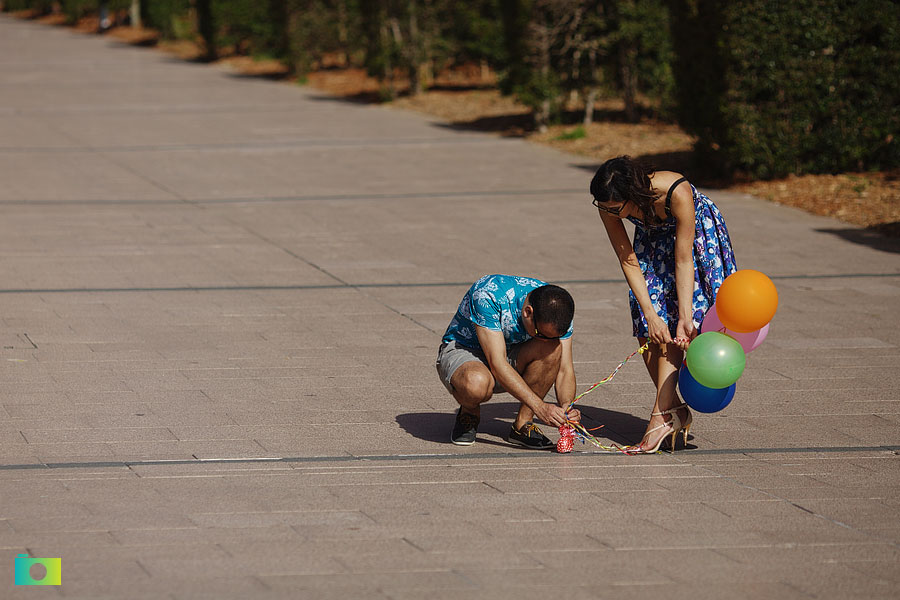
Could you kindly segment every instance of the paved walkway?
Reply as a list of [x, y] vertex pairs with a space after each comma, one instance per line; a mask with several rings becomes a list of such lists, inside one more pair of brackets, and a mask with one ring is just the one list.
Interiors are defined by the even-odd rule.
[[[752, 355], [732, 406], [718, 414], [697, 416], [690, 450], [639, 457], [599, 454], [584, 446], [571, 456], [516, 450], [502, 441], [515, 407], [507, 397], [488, 404], [478, 444], [464, 449], [446, 443], [455, 405], [437, 380], [432, 362], [440, 336], [468, 283], [486, 272], [524, 273], [559, 282], [571, 289], [578, 305], [575, 349], [580, 390], [603, 377], [633, 348], [622, 277], [586, 191], [593, 167], [584, 160], [515, 140], [455, 130], [413, 113], [344, 103], [303, 87], [257, 81], [95, 37], [1, 17], [0, 22], [0, 493], [0, 597], [7, 598], [534, 598], [896, 598], [900, 593], [900, 401], [895, 380], [900, 364], [900, 256], [897, 245], [837, 222], [736, 194], [714, 193], [732, 231], [739, 264], [769, 273], [779, 287], [781, 305], [766, 343]], [[585, 398], [585, 412], [613, 442], [633, 442], [645, 426], [653, 391], [642, 365], [629, 364], [611, 384]], [[12, 587], [14, 555], [62, 557], [62, 587]]]

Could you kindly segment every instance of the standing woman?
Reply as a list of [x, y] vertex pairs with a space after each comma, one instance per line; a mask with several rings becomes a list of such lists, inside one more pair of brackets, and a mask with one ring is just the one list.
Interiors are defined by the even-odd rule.
[[[725, 278], [736, 270], [733, 252], [724, 219], [715, 204], [678, 173], [666, 171], [655, 172], [626, 155], [606, 161], [597, 171], [590, 185], [591, 194], [630, 289], [630, 303], [634, 333], [640, 344], [651, 342], [643, 357], [657, 392], [649, 424], [639, 446], [642, 452], [656, 452], [666, 438], [670, 438], [673, 451], [677, 433], [682, 432], [686, 443], [692, 419], [689, 409], [676, 395], [676, 385], [684, 354], [706, 312], [714, 303], [717, 291]], [[629, 239], [622, 220], [626, 218], [635, 225], [633, 244]]]

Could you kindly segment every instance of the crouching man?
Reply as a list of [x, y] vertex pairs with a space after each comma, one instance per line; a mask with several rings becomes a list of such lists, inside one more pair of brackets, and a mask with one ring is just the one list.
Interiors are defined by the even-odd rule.
[[[536, 417], [548, 425], [559, 426], [568, 420], [580, 421], [578, 409], [567, 410], [574, 399], [576, 386], [572, 348], [574, 301], [565, 289], [533, 278], [495, 274], [482, 277], [472, 285], [463, 298], [442, 340], [436, 363], [441, 381], [460, 405], [450, 439], [456, 445], [470, 445], [474, 443], [480, 418], [480, 405], [497, 393], [508, 393], [519, 401], [520, 407], [508, 436], [509, 442], [530, 448], [549, 448], [555, 446], [532, 421]], [[558, 405], [543, 402], [544, 398], [554, 384]]]

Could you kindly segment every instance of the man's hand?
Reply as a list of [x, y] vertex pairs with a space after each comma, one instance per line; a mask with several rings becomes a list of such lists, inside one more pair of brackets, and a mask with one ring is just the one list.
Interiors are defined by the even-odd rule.
[[555, 404], [543, 403], [538, 409], [534, 411], [537, 417], [546, 424], [558, 427], [566, 423], [567, 417], [565, 410]]
[[576, 408], [570, 407], [566, 412], [566, 416], [569, 421], [573, 422], [580, 423], [581, 415], [580, 411]]

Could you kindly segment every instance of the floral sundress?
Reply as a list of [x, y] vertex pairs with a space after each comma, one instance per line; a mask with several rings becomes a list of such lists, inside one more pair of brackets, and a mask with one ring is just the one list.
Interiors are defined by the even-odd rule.
[[[728, 231], [722, 214], [713, 202], [691, 185], [695, 210], [695, 234], [693, 246], [694, 271], [693, 320], [698, 327], [709, 308], [714, 304], [717, 291], [726, 277], [736, 271], [735, 259]], [[683, 178], [674, 183], [669, 189], [666, 200], [667, 219], [660, 225], [649, 227], [637, 219], [628, 217], [635, 226], [633, 247], [646, 281], [651, 302], [657, 313], [668, 325], [671, 335], [675, 337], [679, 315], [677, 299], [675, 272], [675, 219], [670, 210], [671, 194], [675, 187], [682, 182]], [[629, 291], [634, 337], [649, 337], [647, 322], [633, 293]]]

